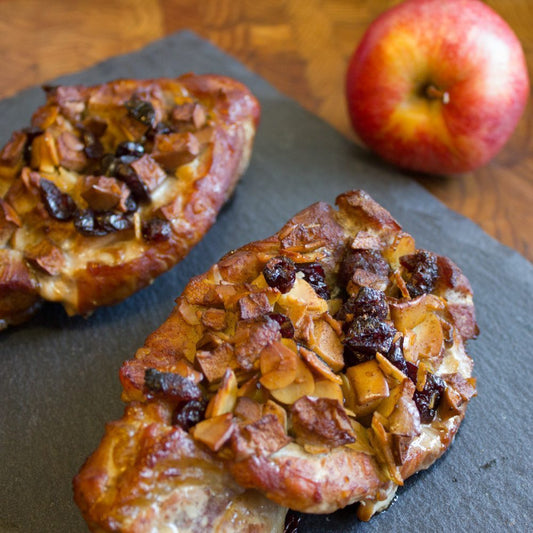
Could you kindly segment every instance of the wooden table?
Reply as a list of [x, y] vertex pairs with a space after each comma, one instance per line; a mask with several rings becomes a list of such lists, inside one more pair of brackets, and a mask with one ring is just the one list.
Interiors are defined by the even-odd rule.
[[[344, 99], [344, 75], [350, 55], [369, 23], [381, 12], [399, 1], [385, 0], [0, 0], [0, 54], [1, 60], [0, 97], [9, 96], [26, 87], [47, 81], [59, 75], [82, 69], [108, 57], [138, 49], [151, 41], [181, 29], [191, 29], [238, 59], [281, 91], [324, 119], [341, 132], [358, 142], [350, 127]], [[530, 100], [525, 114], [508, 144], [491, 163], [478, 171], [455, 178], [424, 178], [419, 181], [451, 208], [468, 217], [501, 242], [517, 250], [529, 259], [533, 260], [533, 106]], [[533, 72], [533, 2], [529, 0], [486, 0], [488, 4], [505, 18], [522, 42], [527, 58], [530, 73]]]

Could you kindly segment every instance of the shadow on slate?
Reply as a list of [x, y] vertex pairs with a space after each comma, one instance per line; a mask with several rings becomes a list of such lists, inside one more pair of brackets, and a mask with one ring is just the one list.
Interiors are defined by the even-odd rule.
[[[472, 532], [526, 531], [529, 525], [527, 510], [532, 508], [530, 440], [533, 426], [530, 405], [530, 353], [533, 342], [530, 325], [533, 268], [523, 257], [493, 240], [471, 222], [447, 209], [412, 179], [386, 167], [231, 58], [190, 32], [182, 32], [154, 43], [137, 52], [111, 59], [87, 70], [52, 81], [56, 84], [77, 83], [94, 84], [122, 77], [143, 78], [178, 75], [187, 71], [222, 73], [246, 82], [262, 102], [263, 113], [250, 168], [214, 227], [185, 260], [150, 286], [121, 304], [95, 312], [90, 318], [67, 318], [60, 306], [48, 305], [27, 324], [0, 334], [0, 389], [2, 393], [0, 435], [0, 531], [34, 533], [87, 531], [72, 498], [71, 479], [102, 437], [105, 422], [122, 415], [118, 368], [166, 317], [190, 276], [203, 272], [227, 251], [275, 232], [299, 210], [318, 200], [333, 201], [336, 195], [348, 189], [363, 188], [390, 211], [417, 240], [417, 245], [448, 256], [460, 265], [473, 284], [481, 336], [468, 347], [474, 359], [480, 395], [472, 401], [464, 423], [451, 450], [429, 470], [407, 481], [389, 510], [366, 523], [357, 522], [351, 507], [329, 516], [305, 516], [301, 523], [301, 532], [453, 531]], [[34, 87], [0, 103], [0, 143], [7, 141], [12, 130], [27, 125], [33, 110], [45, 100], [40, 89]]]

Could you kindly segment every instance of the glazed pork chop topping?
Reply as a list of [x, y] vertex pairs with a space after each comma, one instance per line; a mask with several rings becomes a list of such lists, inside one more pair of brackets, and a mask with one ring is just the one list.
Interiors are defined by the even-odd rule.
[[[237, 462], [258, 454], [272, 455], [289, 442], [296, 442], [309, 454], [319, 454], [339, 447], [369, 444], [386, 477], [395, 484], [403, 484], [402, 466], [409, 455], [411, 446], [427, 424], [445, 424], [457, 409], [458, 391], [438, 374], [444, 358], [454, 356], [446, 348], [462, 343], [450, 320], [445, 301], [436, 291], [440, 277], [436, 255], [414, 248], [414, 242], [401, 233], [389, 245], [367, 235], [356, 243], [370, 242], [372, 249], [352, 248], [348, 242], [335, 252], [338, 262], [320, 261], [324, 254], [315, 250], [308, 255], [264, 252], [254, 268], [223, 276], [219, 267], [208, 276], [209, 293], [181, 308], [184, 319], [199, 326], [202, 333], [189, 357], [190, 363], [205, 375], [199, 386], [209, 404], [191, 403], [192, 417], [183, 406], [177, 407], [175, 423], [190, 429], [193, 437], [225, 457]], [[228, 265], [240, 259], [229, 255]], [[470, 376], [463, 381], [473, 386]], [[266, 423], [276, 419], [275, 427]]]
[[[477, 332], [469, 282], [450, 260], [416, 248], [415, 243], [387, 212], [361, 191], [352, 191], [338, 197], [339, 211], [319, 202], [295, 216], [274, 236], [227, 254], [206, 273], [192, 279], [178, 299], [172, 315], [120, 371], [125, 400], [146, 410], [157, 405], [172, 413], [167, 419], [168, 427], [186, 433], [197, 448], [220, 462], [242, 489], [257, 491], [283, 507], [310, 513], [328, 513], [359, 501], [358, 516], [365, 521], [388, 506], [397, 487], [417, 471], [428, 467], [449, 448], [475, 390], [471, 361], [464, 349], [464, 342]], [[127, 503], [137, 496], [139, 487], [136, 483], [121, 493]], [[82, 471], [80, 480], [91, 490], [94, 485], [91, 471]], [[100, 502], [106, 500], [108, 491], [96, 491]], [[142, 436], [133, 436], [142, 451]], [[150, 503], [157, 496], [145, 495]]]

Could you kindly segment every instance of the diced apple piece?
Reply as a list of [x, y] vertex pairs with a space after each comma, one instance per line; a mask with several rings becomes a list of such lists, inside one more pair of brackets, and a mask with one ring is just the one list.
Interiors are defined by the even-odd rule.
[[343, 405], [343, 401], [344, 399], [342, 389], [340, 385], [331, 381], [327, 379], [323, 379], [315, 382], [315, 388], [313, 394], [313, 396], [317, 397], [334, 399], [338, 400], [341, 405]]
[[420, 324], [413, 328], [413, 332], [416, 336], [412, 348], [418, 355], [417, 359], [422, 358], [432, 360], [440, 356], [444, 348], [444, 336], [441, 321], [434, 313], [430, 313]]
[[324, 378], [332, 382], [342, 385], [342, 380], [339, 375], [335, 374], [331, 368], [313, 351], [301, 346], [299, 352], [301, 356], [311, 369]]
[[403, 437], [415, 437], [419, 435], [421, 431], [420, 416], [413, 397], [415, 390], [414, 384], [407, 378], [399, 388], [401, 388], [401, 392], [394, 407], [394, 409], [388, 418], [389, 422], [389, 432]]
[[436, 296], [429, 294], [425, 294], [412, 300], [393, 303], [390, 304], [391, 317], [396, 328], [403, 333], [407, 332], [408, 330], [412, 329], [425, 320], [427, 316], [435, 310], [444, 309], [444, 304], [442, 300]]
[[293, 287], [290, 291], [280, 296], [277, 303], [288, 310], [292, 307], [298, 307], [305, 306], [308, 312], [320, 314], [328, 311], [328, 306], [327, 301], [319, 297], [309, 283], [303, 279], [296, 277]]
[[379, 400], [386, 398], [389, 394], [389, 388], [388, 383], [376, 360], [372, 360], [353, 366], [347, 369], [346, 374], [353, 388], [355, 395], [356, 404], [360, 406]]
[[297, 364], [298, 356], [296, 352], [281, 342], [275, 341], [261, 351], [260, 360], [260, 367], [262, 375], [259, 381], [262, 385], [268, 389], [277, 389], [285, 387], [291, 384], [297, 376]]
[[301, 359], [297, 359], [296, 377], [292, 383], [286, 387], [275, 389], [270, 391], [272, 397], [281, 403], [288, 405], [292, 404], [302, 396], [308, 396], [313, 394], [315, 386], [313, 375]]
[[416, 250], [415, 242], [412, 236], [402, 231], [395, 236], [391, 245], [384, 249], [382, 253], [385, 259], [390, 265], [392, 270], [396, 270], [400, 265], [399, 261], [400, 257], [414, 253]]
[[193, 438], [201, 442], [210, 448], [212, 451], [217, 452], [229, 439], [234, 428], [233, 417], [232, 413], [225, 413], [199, 422], [192, 430]]
[[269, 399], [263, 406], [263, 416], [270, 414], [275, 415], [278, 419], [285, 432], [287, 432], [287, 413], [285, 409], [275, 402]]
[[320, 319], [314, 321], [313, 341], [310, 347], [329, 365], [334, 372], [338, 372], [344, 367], [343, 348], [342, 342], [331, 325], [325, 320]]
[[237, 395], [237, 380], [234, 372], [230, 369], [227, 369], [220, 386], [217, 392], [210, 401], [207, 407], [205, 415], [206, 418], [215, 417], [224, 414], [232, 412], [235, 406]]

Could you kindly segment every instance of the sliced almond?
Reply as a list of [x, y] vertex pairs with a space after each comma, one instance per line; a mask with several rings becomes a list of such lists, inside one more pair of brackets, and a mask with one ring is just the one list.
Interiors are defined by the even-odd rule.
[[348, 368], [346, 374], [353, 388], [355, 395], [356, 404], [360, 406], [379, 400], [386, 398], [389, 394], [389, 388], [388, 383], [376, 360], [374, 359]]
[[344, 405], [346, 409], [353, 411], [356, 405], [356, 399], [352, 384], [348, 378], [344, 373], [338, 375], [340, 375], [342, 383], [341, 388], [343, 393], [344, 401]]
[[397, 287], [400, 291], [402, 298], [409, 300], [412, 299], [406, 285], [405, 281], [401, 275], [400, 269], [396, 269], [392, 275], [391, 280]]
[[391, 415], [394, 410], [397, 403], [402, 393], [403, 388], [400, 384], [390, 390], [389, 396], [381, 401], [377, 409], [381, 415], [387, 418]]
[[314, 391], [315, 385], [313, 375], [300, 358], [297, 358], [296, 373], [296, 377], [292, 383], [285, 387], [271, 390], [270, 392], [273, 398], [282, 403], [288, 405], [292, 404], [297, 400], [303, 396], [312, 395]]
[[232, 412], [235, 406], [237, 397], [237, 380], [234, 373], [231, 369], [227, 369], [219, 389], [210, 401], [207, 407], [205, 415], [206, 418], [215, 417], [224, 414]]
[[370, 441], [377, 453], [378, 458], [385, 468], [389, 478], [398, 485], [403, 485], [403, 479], [399, 469], [396, 464], [392, 449], [392, 441], [391, 437], [387, 432], [383, 424], [383, 420], [380, 418], [379, 413], [376, 412], [373, 417], [369, 434]]
[[275, 341], [261, 351], [260, 360], [260, 367], [262, 375], [259, 381], [262, 385], [268, 389], [277, 389], [285, 387], [291, 384], [297, 376], [297, 364], [298, 356], [296, 352], [281, 342]]
[[191, 431], [194, 438], [209, 447], [212, 451], [217, 452], [230, 438], [234, 428], [233, 417], [232, 413], [225, 413], [199, 422]]
[[335, 372], [340, 371], [344, 366], [344, 361], [343, 354], [344, 348], [340, 339], [334, 329], [326, 320], [320, 319], [314, 321], [313, 338], [310, 348], [316, 352], [331, 368]]
[[180, 303], [178, 308], [181, 315], [187, 324], [192, 325], [200, 325], [200, 320], [201, 312], [199, 306], [189, 304], [185, 299], [181, 299]]
[[325, 361], [322, 359], [313, 351], [301, 346], [299, 352], [301, 356], [311, 369], [324, 378], [332, 382], [342, 385], [342, 380], [339, 375], [335, 374]]
[[346, 446], [357, 451], [364, 453], [368, 455], [375, 455], [375, 452], [370, 442], [367, 428], [365, 428], [362, 424], [355, 420], [350, 419], [352, 427], [354, 431], [355, 438], [355, 442], [346, 444]]
[[394, 383], [400, 383], [406, 378], [405, 374], [389, 361], [389, 360], [379, 353], [376, 353], [376, 360], [381, 370], [389, 380], [389, 384]]

